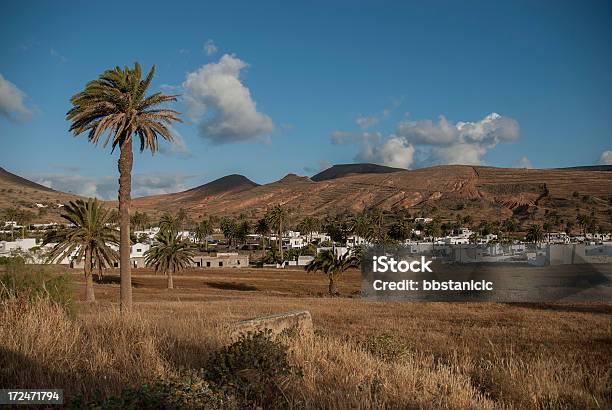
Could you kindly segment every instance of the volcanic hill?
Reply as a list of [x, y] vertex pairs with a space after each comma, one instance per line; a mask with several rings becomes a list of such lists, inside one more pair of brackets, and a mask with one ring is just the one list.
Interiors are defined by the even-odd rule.
[[[577, 212], [595, 214], [599, 225], [610, 228], [612, 210], [612, 172], [580, 169], [523, 169], [476, 166], [451, 165], [409, 170], [391, 170], [385, 173], [381, 167], [372, 173], [348, 172], [346, 176], [337, 170], [356, 170], [349, 167], [339, 166], [320, 181], [315, 181], [311, 178], [290, 174], [275, 182], [259, 185], [242, 175], [230, 175], [182, 192], [133, 199], [133, 209], [148, 212], [155, 216], [165, 212], [173, 213], [182, 208], [194, 219], [204, 215], [245, 215], [250, 218], [260, 217], [271, 206], [278, 204], [291, 208], [296, 219], [309, 215], [322, 216], [346, 212], [358, 212], [364, 209], [379, 208], [386, 210], [406, 209], [413, 214], [419, 213], [440, 215], [443, 219], [469, 215], [476, 221], [483, 219], [501, 219], [514, 216], [520, 219], [543, 220], [545, 214], [553, 211], [566, 220], [575, 221]], [[35, 203], [57, 204], [77, 197], [50, 189], [1, 169], [0, 174], [0, 207], [36, 208]]]

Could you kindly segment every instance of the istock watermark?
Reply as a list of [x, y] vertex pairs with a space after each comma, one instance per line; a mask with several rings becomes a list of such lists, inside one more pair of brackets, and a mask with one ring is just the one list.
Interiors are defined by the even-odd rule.
[[430, 243], [392, 246], [372, 246], [364, 249], [362, 263], [362, 296], [367, 299], [378, 300], [441, 301], [546, 302], [612, 302], [612, 261], [601, 257], [608, 249], [554, 248], [543, 246], [524, 246], [520, 248], [500, 245], [490, 246], [434, 246]]
[[375, 256], [372, 257], [373, 265], [373, 271], [378, 273], [393, 272], [399, 272], [403, 273], [408, 272], [432, 272], [431, 268], [429, 267], [432, 262], [431, 260], [427, 260], [423, 255], [420, 260], [407, 261], [409, 260], [396, 260], [392, 257], [385, 256]]

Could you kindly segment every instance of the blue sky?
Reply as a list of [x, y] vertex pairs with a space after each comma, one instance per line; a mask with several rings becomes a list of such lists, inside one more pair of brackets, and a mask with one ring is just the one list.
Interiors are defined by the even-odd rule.
[[0, 18], [0, 166], [62, 190], [111, 198], [116, 186], [116, 154], [90, 144], [85, 137], [71, 137], [65, 117], [70, 97], [105, 69], [138, 61], [146, 68], [156, 63], [157, 73], [152, 89], [183, 94], [175, 108], [183, 113], [184, 123], [174, 127], [179, 142], [158, 155], [136, 154], [134, 167], [135, 195], [169, 192], [191, 187], [231, 173], [241, 173], [262, 184], [276, 180], [288, 173], [311, 175], [330, 164], [363, 161], [412, 168], [447, 163], [483, 164], [497, 166], [561, 167], [612, 162], [612, 3], [605, 1], [536, 1], [488, 2], [484, 1], [348, 2], [130, 2], [74, 2], [4, 1]]

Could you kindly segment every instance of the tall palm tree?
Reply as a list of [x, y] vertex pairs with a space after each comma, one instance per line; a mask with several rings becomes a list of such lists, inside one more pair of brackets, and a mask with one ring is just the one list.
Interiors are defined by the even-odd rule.
[[280, 254], [281, 261], [284, 261], [283, 257], [284, 257], [283, 249], [282, 236], [284, 228], [284, 224], [289, 215], [289, 211], [284, 207], [279, 204], [277, 204], [270, 210], [268, 216], [270, 225], [276, 230], [277, 234], [277, 239], [278, 247]]
[[43, 239], [43, 245], [55, 243], [47, 255], [49, 263], [68, 257], [76, 253], [76, 261], [84, 260], [84, 271], [86, 279], [86, 301], [91, 302], [95, 301], [93, 285], [93, 269], [95, 265], [100, 269], [109, 266], [118, 259], [118, 254], [110, 245], [119, 243], [117, 230], [108, 225], [110, 214], [97, 199], [90, 199], [86, 202], [79, 199], [65, 205], [61, 216], [69, 222], [68, 226], [55, 231], [48, 232]]
[[336, 284], [336, 280], [338, 276], [351, 267], [358, 267], [360, 263], [360, 258], [356, 255], [347, 252], [342, 255], [337, 255], [333, 248], [320, 252], [305, 268], [307, 272], [311, 272], [322, 271], [329, 279], [328, 291], [331, 296], [335, 296], [340, 295]]
[[212, 223], [210, 219], [203, 219], [196, 228], [195, 235], [197, 242], [204, 242], [206, 251], [208, 251], [208, 236], [213, 233], [213, 227]]
[[161, 272], [167, 275], [167, 289], [173, 289], [173, 274], [178, 273], [190, 265], [195, 252], [192, 246], [188, 241], [182, 240], [176, 232], [169, 230], [162, 230], [155, 236], [155, 242], [151, 248], [144, 254], [146, 265], [154, 267], [157, 272]]
[[[131, 193], [131, 174], [133, 162], [133, 152], [132, 145], [133, 137], [137, 136], [140, 144], [140, 151], [149, 150], [153, 153], [158, 149], [158, 137], [172, 142], [173, 136], [168, 126], [175, 121], [181, 121], [178, 112], [170, 109], [160, 108], [160, 104], [176, 100], [176, 95], [168, 95], [158, 92], [147, 96], [146, 93], [155, 73], [154, 65], [143, 80], [140, 64], [135, 63], [133, 69], [127, 66], [123, 68], [117, 67], [103, 72], [98, 79], [89, 82], [82, 91], [71, 97], [72, 108], [67, 112], [67, 118], [71, 123], [70, 129], [75, 136], [87, 131], [90, 142], [97, 144], [102, 136], [104, 147], [110, 142], [113, 151], [117, 147], [121, 150], [118, 162], [119, 178], [120, 251], [120, 273], [121, 277], [120, 296], [122, 311], [130, 311], [132, 303], [130, 252], [130, 215]], [[105, 140], [102, 134], [107, 134]]]

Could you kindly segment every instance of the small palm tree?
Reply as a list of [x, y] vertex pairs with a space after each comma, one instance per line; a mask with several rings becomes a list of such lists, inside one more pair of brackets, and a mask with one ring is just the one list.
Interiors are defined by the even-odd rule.
[[46, 234], [43, 240], [43, 245], [55, 243], [48, 255], [48, 261], [53, 262], [70, 256], [76, 253], [75, 259], [79, 261], [84, 259], [84, 271], [86, 279], [86, 301], [91, 302], [95, 301], [92, 276], [94, 265], [100, 269], [109, 266], [118, 259], [118, 254], [110, 245], [119, 243], [118, 232], [113, 228], [109, 226], [110, 213], [102, 207], [101, 203], [95, 199], [89, 199], [88, 201], [78, 200], [69, 203], [63, 207], [64, 212], [61, 216], [69, 222], [68, 226]]
[[265, 237], [269, 234], [270, 228], [268, 219], [264, 217], [258, 220], [255, 227], [255, 232], [261, 236], [261, 246], [262, 250], [265, 250]]
[[195, 252], [192, 246], [188, 241], [182, 240], [176, 232], [169, 230], [162, 230], [155, 236], [155, 242], [151, 248], [145, 253], [145, 265], [154, 267], [156, 272], [161, 272], [167, 275], [167, 289], [173, 289], [173, 274], [180, 272], [190, 265]]
[[160, 230], [171, 231], [177, 233], [180, 229], [183, 222], [178, 214], [176, 215], [172, 215], [167, 213], [162, 216], [159, 221], [159, 226]]
[[357, 256], [347, 252], [342, 255], [337, 255], [335, 251], [330, 249], [320, 252], [305, 268], [307, 272], [311, 272], [322, 271], [329, 279], [328, 291], [331, 296], [336, 296], [340, 294], [336, 284], [336, 279], [345, 271], [351, 267], [358, 267], [360, 263], [360, 258]]
[[195, 237], [197, 241], [201, 243], [204, 242], [206, 251], [208, 251], [208, 236], [213, 233], [213, 227], [212, 223], [210, 219], [203, 219], [198, 225], [195, 232]]
[[526, 238], [529, 241], [536, 243], [536, 245], [542, 242], [544, 235], [543, 231], [541, 226], [539, 225], [534, 224], [529, 227]]
[[284, 260], [282, 237], [284, 226], [289, 215], [289, 211], [284, 207], [279, 204], [277, 204], [269, 211], [268, 216], [269, 224], [276, 230], [277, 236], [277, 242], [281, 260]]
[[82, 91], [71, 97], [72, 108], [67, 112], [67, 120], [71, 121], [70, 131], [77, 135], [87, 132], [89, 141], [96, 144], [103, 138], [105, 147], [110, 141], [113, 152], [118, 146], [120, 153], [118, 163], [119, 175], [120, 253], [120, 273], [121, 277], [120, 298], [122, 311], [130, 311], [132, 304], [131, 272], [130, 259], [130, 227], [131, 177], [133, 158], [132, 140], [137, 136], [141, 152], [146, 149], [154, 153], [158, 148], [158, 137], [172, 142], [173, 136], [168, 126], [173, 122], [180, 120], [178, 112], [170, 109], [160, 108], [160, 104], [176, 100], [176, 95], [167, 95], [159, 92], [145, 96], [155, 72], [155, 65], [143, 80], [140, 64], [135, 63], [134, 68], [127, 67], [110, 69], [101, 74], [98, 79], [89, 82]]

